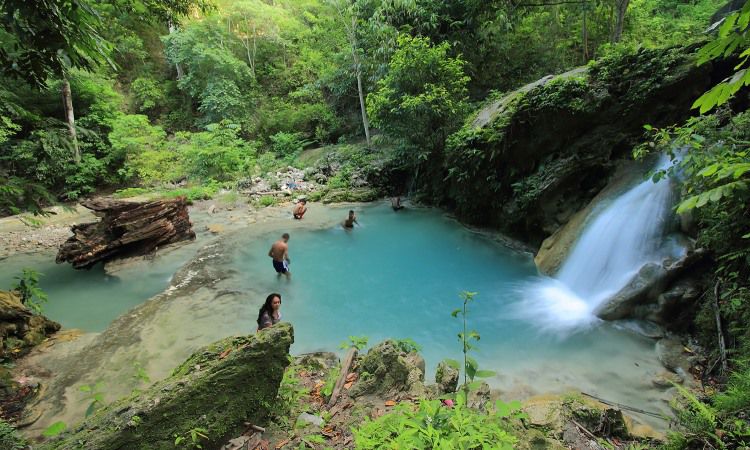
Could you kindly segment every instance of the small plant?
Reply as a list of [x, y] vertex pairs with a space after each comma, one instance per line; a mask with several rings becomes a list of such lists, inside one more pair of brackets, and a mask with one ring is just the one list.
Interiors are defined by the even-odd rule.
[[417, 343], [413, 340], [409, 338], [399, 339], [395, 340], [396, 345], [401, 351], [406, 353], [419, 352], [421, 351], [422, 347]]
[[189, 448], [194, 448], [201, 449], [203, 448], [200, 442], [201, 440], [208, 439], [208, 430], [204, 428], [197, 427], [191, 429], [184, 435], [173, 435], [175, 438], [174, 445]]
[[275, 402], [270, 405], [271, 413], [278, 420], [285, 422], [284, 425], [288, 425], [287, 418], [293, 409], [301, 404], [301, 399], [310, 392], [303, 386], [298, 373], [299, 368], [295, 366], [290, 366], [284, 373]]
[[520, 403], [505, 404], [499, 401], [487, 412], [478, 411], [467, 407], [464, 396], [459, 396], [453, 408], [445, 407], [440, 400], [421, 400], [418, 405], [403, 403], [398, 404], [393, 411], [374, 420], [366, 418], [362, 424], [353, 430], [356, 448], [364, 450], [372, 449], [393, 448], [471, 449], [488, 448], [504, 450], [512, 450], [517, 439], [509, 433], [508, 418], [522, 418], [524, 414], [519, 414]]
[[90, 403], [85, 413], [85, 416], [88, 417], [96, 411], [105, 405], [104, 393], [101, 389], [105, 386], [103, 382], [98, 382], [93, 386], [86, 384], [79, 387], [79, 391], [86, 393], [85, 399], [89, 400]]
[[54, 423], [45, 429], [42, 434], [46, 437], [53, 437], [58, 435], [64, 431], [67, 427], [66, 423], [62, 421], [59, 421]]
[[0, 418], [0, 448], [7, 450], [21, 450], [27, 448], [27, 443], [23, 437], [9, 424]]
[[274, 196], [268, 195], [263, 195], [265, 196], [261, 196], [258, 202], [260, 206], [265, 207], [272, 206], [276, 203], [276, 199]]
[[44, 291], [38, 286], [39, 278], [42, 274], [32, 269], [24, 268], [21, 275], [14, 277], [18, 282], [11, 288], [20, 294], [22, 302], [36, 314], [41, 314], [42, 310], [42, 305], [48, 301], [48, 297]]
[[[480, 383], [473, 380], [476, 378], [485, 378], [494, 376], [495, 372], [487, 370], [480, 370], [477, 361], [472, 357], [468, 353], [476, 347], [470, 341], [480, 341], [480, 335], [475, 330], [467, 331], [468, 306], [474, 299], [477, 294], [476, 292], [463, 291], [459, 295], [463, 302], [463, 307], [456, 309], [451, 313], [452, 317], [457, 318], [460, 314], [463, 326], [462, 331], [458, 334], [458, 338], [462, 345], [462, 351], [464, 358], [464, 383], [462, 389], [463, 394], [467, 397], [470, 390], [479, 388]], [[448, 359], [445, 361], [454, 368], [459, 369], [461, 364], [457, 361]]]
[[337, 367], [329, 371], [326, 377], [325, 383], [320, 391], [321, 395], [327, 400], [329, 399], [332, 394], [336, 382], [340, 374], [341, 369], [339, 365]]
[[355, 348], [359, 351], [363, 350], [367, 345], [369, 338], [366, 336], [349, 336], [347, 341], [343, 341], [339, 346], [340, 349], [347, 349], [351, 347]]

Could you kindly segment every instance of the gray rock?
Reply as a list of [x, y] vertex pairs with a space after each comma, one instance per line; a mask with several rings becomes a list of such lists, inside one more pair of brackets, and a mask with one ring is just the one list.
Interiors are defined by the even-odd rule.
[[483, 410], [487, 404], [490, 400], [491, 395], [491, 391], [489, 386], [486, 382], [482, 382], [478, 389], [470, 391], [468, 396], [467, 403], [468, 407], [476, 409]]
[[437, 385], [439, 395], [447, 394], [455, 392], [458, 385], [459, 375], [459, 371], [449, 365], [445, 361], [441, 361], [437, 367], [435, 378]]
[[683, 377], [675, 373], [666, 371], [659, 374], [652, 379], [651, 383], [656, 387], [666, 389], [673, 387], [673, 384], [680, 384], [684, 381]]
[[661, 264], [651, 263], [646, 263], [639, 271], [634, 279], [614, 296], [602, 304], [595, 310], [595, 314], [600, 318], [607, 320], [616, 320], [632, 317], [634, 309], [639, 305], [647, 301], [650, 297], [654, 298], [666, 287], [668, 271]]
[[[397, 397], [422, 397], [427, 393], [424, 384], [424, 359], [415, 352], [408, 354], [400, 350], [393, 340], [385, 340], [368, 351], [359, 366], [360, 378], [352, 387], [349, 392], [351, 398], [371, 394], [392, 398]], [[370, 376], [363, 376], [364, 372]]]
[[658, 341], [655, 348], [658, 359], [664, 367], [676, 373], [685, 378], [691, 365], [691, 356], [684, 351], [684, 346], [680, 340], [675, 338], [666, 338]]
[[325, 422], [321, 417], [307, 413], [303, 412], [297, 419], [297, 423], [302, 423], [308, 425], [312, 425], [318, 427], [322, 427]]

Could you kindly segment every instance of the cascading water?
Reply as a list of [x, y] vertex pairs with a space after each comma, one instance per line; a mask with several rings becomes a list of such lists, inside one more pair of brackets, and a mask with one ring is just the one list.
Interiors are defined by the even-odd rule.
[[[658, 262], [683, 250], [671, 245], [667, 238], [673, 218], [673, 183], [666, 177], [655, 183], [650, 179], [640, 183], [593, 213], [579, 238], [555, 278], [544, 278], [530, 286], [523, 287], [525, 300], [518, 308], [518, 314], [539, 324], [543, 329], [560, 331], [583, 327], [599, 320], [593, 315], [596, 308], [626, 285], [647, 262]], [[658, 169], [664, 169], [672, 163], [665, 157], [659, 162]]]

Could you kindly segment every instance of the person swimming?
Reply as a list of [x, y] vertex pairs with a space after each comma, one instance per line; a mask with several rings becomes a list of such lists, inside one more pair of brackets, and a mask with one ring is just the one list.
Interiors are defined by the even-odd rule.
[[400, 197], [401, 196], [397, 196], [391, 199], [392, 207], [394, 211], [397, 211], [404, 208], [405, 207], [401, 204]]
[[354, 212], [353, 210], [350, 210], [347, 218], [343, 221], [342, 225], [344, 228], [351, 229], [353, 228], [355, 223], [359, 225]]

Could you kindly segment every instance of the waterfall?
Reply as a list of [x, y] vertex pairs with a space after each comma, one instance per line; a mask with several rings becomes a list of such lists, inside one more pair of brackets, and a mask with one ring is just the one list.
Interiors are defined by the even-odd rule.
[[[524, 303], [518, 305], [517, 313], [549, 330], [560, 330], [581, 327], [598, 321], [593, 313], [598, 306], [626, 286], [644, 264], [651, 262], [660, 262], [668, 256], [674, 256], [675, 249], [666, 242], [673, 216], [673, 186], [671, 180], [665, 177], [655, 183], [651, 179], [641, 182], [607, 204], [596, 209], [588, 219], [582, 233], [554, 278], [545, 277], [523, 288]], [[656, 168], [663, 169], [669, 166], [670, 162], [665, 156]]]

